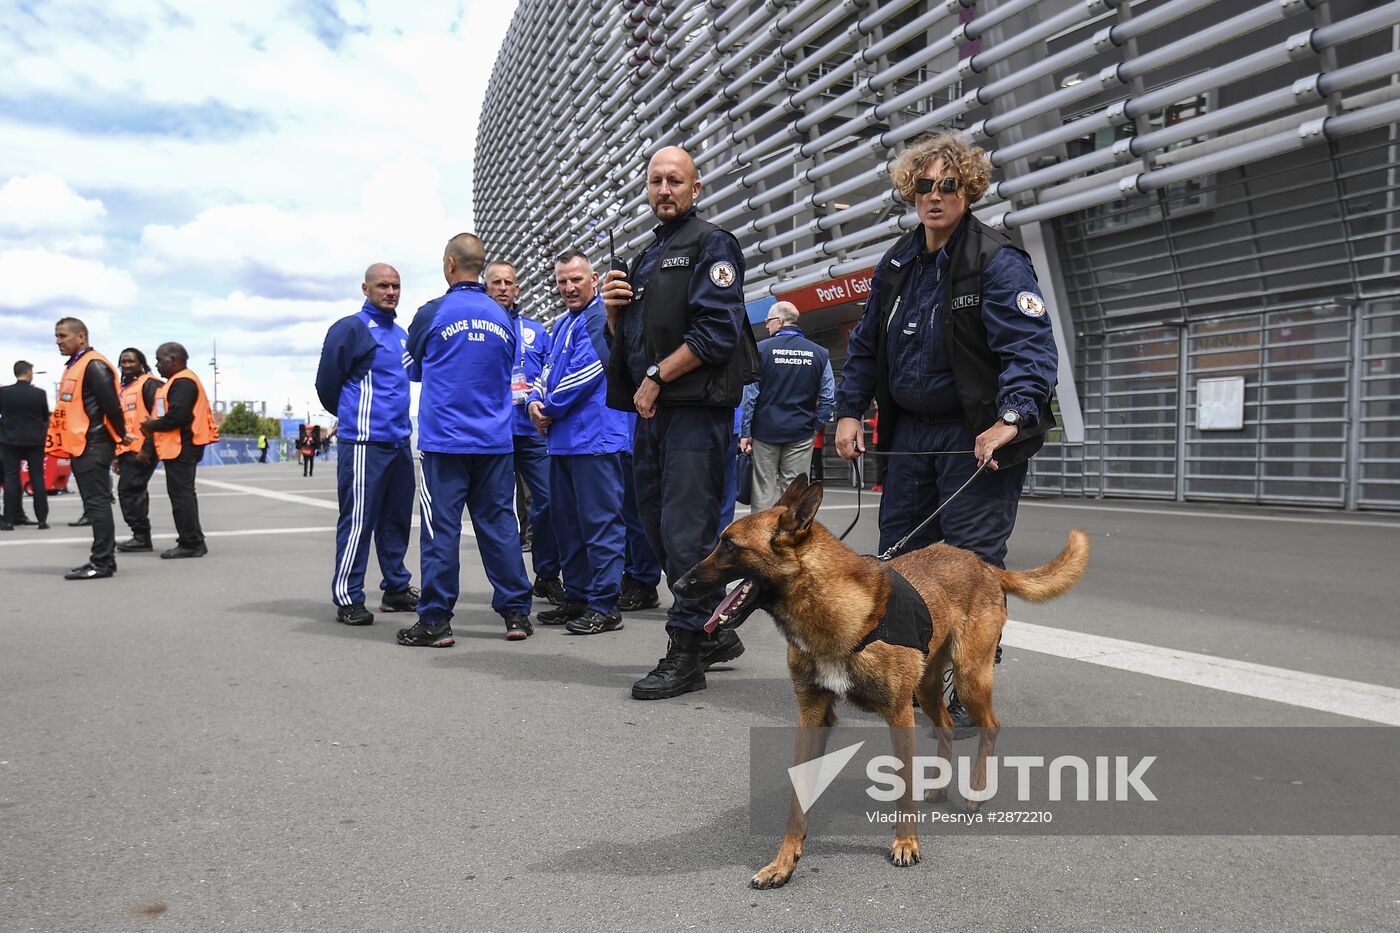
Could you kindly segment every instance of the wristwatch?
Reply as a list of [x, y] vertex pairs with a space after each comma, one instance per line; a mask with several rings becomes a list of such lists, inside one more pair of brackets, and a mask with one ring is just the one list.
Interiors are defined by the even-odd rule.
[[661, 377], [659, 364], [653, 364], [645, 371], [645, 377], [653, 381], [659, 386], [663, 386], [666, 384]]
[[1015, 427], [1019, 427], [1023, 420], [1021, 414], [1013, 409], [1008, 409], [1001, 414], [1000, 421], [1005, 424]]

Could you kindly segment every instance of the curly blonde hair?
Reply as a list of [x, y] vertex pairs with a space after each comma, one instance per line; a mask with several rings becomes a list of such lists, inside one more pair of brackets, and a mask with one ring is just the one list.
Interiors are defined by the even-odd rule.
[[991, 162], [985, 150], [968, 144], [957, 131], [946, 131], [917, 139], [897, 156], [891, 168], [891, 182], [904, 200], [912, 204], [915, 197], [915, 183], [931, 163], [941, 159], [946, 169], [960, 178], [969, 205], [981, 199], [990, 185], [991, 175]]

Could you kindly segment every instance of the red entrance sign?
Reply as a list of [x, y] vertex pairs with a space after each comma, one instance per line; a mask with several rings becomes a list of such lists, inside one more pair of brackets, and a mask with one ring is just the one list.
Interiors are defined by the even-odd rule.
[[788, 292], [775, 294], [777, 299], [792, 302], [801, 313], [856, 301], [864, 301], [870, 293], [872, 277], [875, 271], [873, 267], [843, 277], [811, 285]]

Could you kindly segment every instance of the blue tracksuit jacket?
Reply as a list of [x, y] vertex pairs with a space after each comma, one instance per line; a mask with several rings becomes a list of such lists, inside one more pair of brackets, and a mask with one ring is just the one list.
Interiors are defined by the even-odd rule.
[[[522, 366], [525, 380], [532, 389], [539, 382], [545, 365], [549, 357], [552, 341], [550, 334], [540, 322], [520, 315], [518, 307], [512, 309], [511, 313], [517, 325], [519, 343], [517, 349], [516, 365]], [[513, 432], [514, 436], [525, 436], [538, 437], [538, 433], [528, 416], [528, 399], [514, 406]]]
[[426, 452], [468, 454], [513, 453], [513, 411], [510, 382], [516, 351], [515, 325], [508, 312], [486, 295], [480, 283], [462, 282], [452, 285], [443, 296], [424, 305], [415, 316], [408, 330], [408, 351], [413, 360], [411, 376], [422, 384], [419, 408], [419, 449]]
[[593, 454], [628, 452], [631, 447], [629, 415], [607, 408], [605, 401], [606, 390], [605, 367], [608, 354], [604, 336], [605, 310], [601, 297], [596, 296], [588, 305], [557, 320], [549, 359], [540, 385], [536, 385], [530, 398], [543, 402], [544, 412], [553, 420], [547, 435], [548, 451], [552, 455]]
[[322, 405], [339, 419], [338, 436], [342, 442], [369, 442], [407, 447], [411, 435], [409, 381], [407, 368], [411, 363], [406, 348], [407, 333], [396, 322], [396, 314], [381, 310], [367, 301], [358, 312], [341, 319], [331, 326], [324, 341], [316, 378], [316, 390]]

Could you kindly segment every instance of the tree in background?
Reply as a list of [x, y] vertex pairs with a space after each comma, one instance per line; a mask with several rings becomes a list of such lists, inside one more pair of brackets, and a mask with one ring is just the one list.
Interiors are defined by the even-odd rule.
[[261, 434], [267, 434], [270, 443], [281, 436], [281, 425], [277, 419], [259, 416], [249, 410], [241, 403], [236, 403], [219, 425], [220, 434], [226, 436], [250, 436], [255, 437]]

